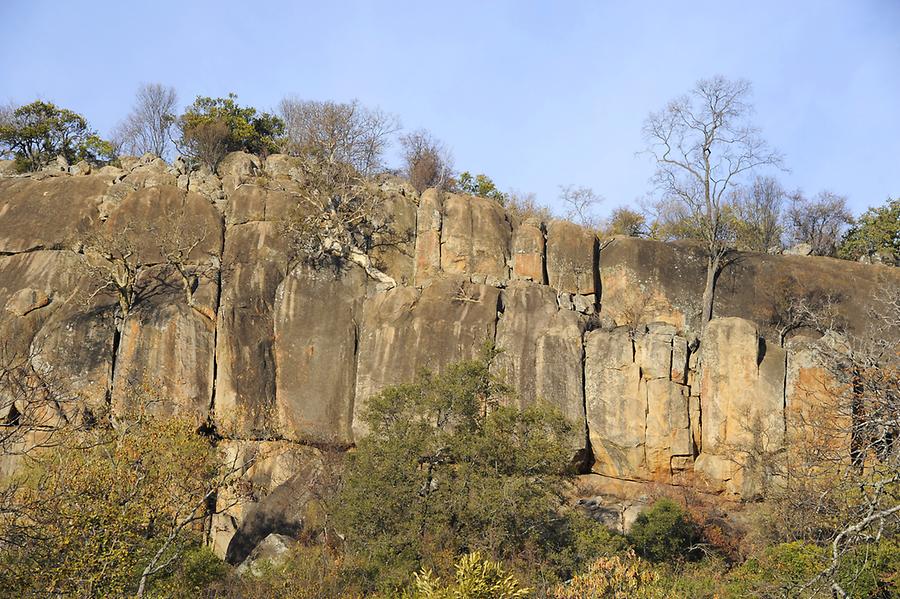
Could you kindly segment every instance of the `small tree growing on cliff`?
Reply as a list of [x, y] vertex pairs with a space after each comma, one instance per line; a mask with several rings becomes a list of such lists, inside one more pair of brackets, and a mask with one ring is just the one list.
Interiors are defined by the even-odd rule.
[[729, 195], [741, 176], [759, 167], [780, 166], [782, 159], [780, 154], [770, 149], [759, 133], [747, 120], [752, 110], [748, 102], [750, 84], [745, 81], [732, 81], [719, 76], [698, 81], [689, 94], [673, 100], [664, 110], [650, 114], [643, 128], [648, 153], [656, 160], [655, 182], [662, 194], [661, 202], [676, 206], [681, 215], [690, 221], [696, 234], [703, 241], [707, 259], [707, 270], [702, 302], [702, 326], [712, 318], [715, 283], [728, 250], [728, 216], [725, 209]]
[[348, 260], [364, 268], [369, 276], [382, 283], [392, 286], [396, 283], [373, 265], [367, 253], [378, 245], [395, 244], [409, 238], [411, 232], [398, 229], [385, 209], [386, 194], [375, 182], [365, 177], [348, 163], [329, 160], [317, 155], [307, 155], [298, 168], [298, 178], [301, 184], [297, 203], [282, 224], [282, 230], [287, 237], [291, 251], [291, 262], [295, 264], [302, 260], [320, 266], [328, 264], [339, 267]]
[[86, 278], [94, 287], [88, 289], [84, 300], [89, 303], [102, 294], [109, 293], [114, 295], [118, 311], [116, 322], [116, 328], [120, 333], [139, 296], [138, 278], [147, 266], [141, 259], [135, 240], [132, 227], [127, 226], [115, 231], [102, 231], [90, 234], [83, 240], [82, 265]]
[[148, 232], [155, 237], [159, 251], [164, 261], [173, 268], [179, 279], [187, 305], [201, 315], [211, 321], [215, 321], [215, 315], [210, 308], [197, 304], [194, 295], [201, 280], [213, 280], [218, 274], [219, 260], [214, 256], [203, 256], [198, 259], [194, 255], [196, 251], [207, 238], [210, 233], [204, 228], [191, 221], [183, 210], [167, 212], [159, 224], [148, 226]]
[[404, 172], [412, 185], [420, 194], [429, 187], [443, 188], [451, 181], [453, 173], [453, 158], [448, 148], [428, 131], [420, 129], [401, 136], [400, 141], [403, 153], [404, 167]]

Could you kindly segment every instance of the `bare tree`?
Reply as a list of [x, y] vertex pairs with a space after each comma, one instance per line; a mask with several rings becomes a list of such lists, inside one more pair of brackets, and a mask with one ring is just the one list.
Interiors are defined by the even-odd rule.
[[324, 102], [285, 98], [279, 104], [279, 113], [284, 121], [287, 139], [286, 150], [292, 155], [316, 154], [329, 162], [340, 161], [350, 164], [366, 177], [383, 168], [384, 153], [389, 144], [391, 135], [400, 128], [398, 117], [378, 109], [368, 109], [355, 100], [349, 103]]
[[55, 432], [70, 422], [73, 412], [73, 401], [60, 391], [62, 386], [47, 373], [34, 368], [34, 353], [14, 351], [5, 343], [0, 348], [0, 461], [12, 456], [26, 455], [36, 448], [52, 446]]
[[288, 238], [293, 262], [306, 261], [319, 266], [325, 265], [340, 266], [347, 260], [364, 268], [371, 278], [390, 287], [396, 284], [394, 280], [373, 265], [367, 254], [377, 246], [396, 244], [409, 239], [411, 232], [398, 230], [385, 207], [386, 194], [376, 183], [360, 174], [353, 166], [341, 161], [331, 161], [312, 155], [305, 157], [298, 171], [298, 179], [301, 184], [298, 202], [283, 223], [283, 231]]
[[736, 220], [736, 242], [739, 249], [765, 253], [781, 249], [783, 229], [782, 218], [782, 207], [786, 193], [775, 178], [767, 176], [758, 176], [749, 185], [738, 188], [735, 192], [732, 204]]
[[865, 563], [860, 557], [870, 545], [900, 533], [900, 362], [900, 294], [897, 289], [888, 289], [879, 300], [878, 308], [872, 311], [870, 330], [859, 336], [844, 335], [831, 328], [810, 349], [816, 366], [806, 377], [799, 377], [788, 420], [789, 443], [779, 462], [781, 483], [771, 490], [769, 498], [775, 507], [772, 525], [779, 540], [802, 540], [815, 542], [830, 547], [828, 565], [807, 587], [828, 587], [833, 597], [844, 598], [850, 596], [844, 584], [858, 576]]
[[595, 210], [604, 199], [592, 189], [588, 187], [578, 187], [571, 185], [560, 186], [560, 199], [565, 208], [565, 218], [592, 230], [599, 230], [601, 221]]
[[829, 256], [834, 255], [843, 230], [854, 221], [846, 205], [846, 198], [828, 191], [821, 192], [811, 199], [804, 196], [802, 192], [797, 191], [790, 195], [790, 206], [787, 212], [787, 218], [793, 244], [808, 244], [813, 255]]
[[539, 203], [536, 195], [532, 192], [523, 192], [512, 190], [508, 193], [506, 203], [504, 207], [508, 213], [516, 217], [522, 221], [529, 219], [534, 219], [543, 222], [549, 222], [553, 217], [551, 210], [547, 207]]
[[777, 281], [768, 324], [778, 336], [779, 344], [783, 347], [789, 334], [802, 329], [808, 329], [820, 334], [833, 333], [844, 333], [846, 326], [845, 320], [841, 315], [841, 304], [843, 299], [840, 295], [818, 287], [809, 288], [793, 277], [788, 276]]
[[643, 128], [648, 153], [654, 157], [657, 167], [654, 180], [662, 195], [662, 201], [679, 207], [682, 215], [691, 222], [707, 253], [707, 272], [702, 304], [702, 326], [712, 318], [715, 282], [729, 248], [725, 234], [728, 225], [725, 207], [729, 193], [739, 182], [741, 176], [759, 167], [781, 165], [781, 155], [770, 149], [759, 134], [759, 130], [747, 122], [753, 108], [747, 103], [751, 89], [749, 83], [743, 80], [733, 81], [718, 76], [698, 81], [689, 94], [673, 100], [665, 109], [649, 116]]
[[118, 311], [116, 315], [116, 327], [119, 333], [123, 330], [124, 324], [138, 300], [139, 296], [138, 279], [147, 266], [140, 258], [132, 227], [126, 226], [119, 230], [112, 232], [100, 232], [89, 235], [83, 242], [82, 264], [87, 280], [93, 284], [83, 299], [89, 303], [102, 294], [112, 294], [115, 298]]
[[[208, 319], [214, 320], [215, 316], [208, 308], [200, 306], [194, 301], [194, 294], [201, 279], [209, 279], [216, 275], [219, 266], [217, 256], [197, 257], [193, 254], [208, 236], [206, 229], [189, 221], [182, 210], [165, 213], [159, 222], [140, 225], [128, 224], [117, 230], [93, 233], [83, 240], [82, 264], [87, 280], [91, 282], [83, 299], [88, 303], [105, 293], [115, 297], [117, 307], [116, 322], [117, 331], [121, 332], [127, 319], [147, 289], [146, 271], [157, 264], [168, 264], [178, 276], [187, 305]], [[155, 241], [161, 257], [161, 262], [150, 261], [140, 246], [141, 237]]]
[[171, 130], [176, 121], [177, 95], [174, 88], [154, 83], [152, 84], [142, 84], [138, 89], [133, 109], [114, 131], [113, 138], [121, 151], [134, 155], [142, 155], [149, 152], [165, 159], [171, 147]]
[[215, 173], [219, 164], [228, 152], [228, 147], [230, 135], [230, 130], [227, 124], [219, 119], [210, 121], [203, 121], [191, 126], [182, 123], [182, 136], [178, 146], [178, 151], [193, 161], [197, 161], [208, 169], [211, 173]]
[[167, 212], [158, 224], [148, 226], [148, 231], [155, 239], [162, 258], [177, 273], [187, 305], [201, 315], [211, 321], [215, 321], [216, 315], [210, 307], [196, 303], [194, 295], [202, 279], [210, 281], [218, 276], [219, 262], [217, 256], [194, 257], [195, 252], [207, 238], [209, 233], [206, 228], [190, 220], [182, 207], [180, 211]]
[[442, 142], [433, 137], [431, 133], [424, 129], [420, 129], [401, 136], [400, 141], [403, 152], [404, 172], [415, 189], [420, 193], [429, 188], [444, 188], [451, 180], [453, 176], [453, 160], [451, 152]]

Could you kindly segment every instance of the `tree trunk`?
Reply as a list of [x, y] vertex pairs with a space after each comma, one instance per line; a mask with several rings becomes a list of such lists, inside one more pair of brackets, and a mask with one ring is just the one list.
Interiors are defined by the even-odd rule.
[[714, 299], [714, 287], [720, 264], [720, 258], [717, 256], [709, 256], [708, 260], [706, 278], [706, 282], [702, 298], [702, 312], [701, 331], [705, 329], [707, 323], [711, 320], [712, 316]]

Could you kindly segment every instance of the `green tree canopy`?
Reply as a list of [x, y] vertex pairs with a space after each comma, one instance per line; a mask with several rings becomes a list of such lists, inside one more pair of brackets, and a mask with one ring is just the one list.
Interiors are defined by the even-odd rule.
[[889, 198], [884, 206], [869, 208], [864, 214], [859, 217], [847, 232], [838, 251], [839, 256], [846, 259], [857, 260], [863, 256], [873, 256], [880, 253], [889, 254], [894, 258], [900, 257], [900, 197], [893, 199]]
[[478, 174], [473, 176], [470, 172], [466, 171], [460, 174], [456, 182], [456, 186], [461, 192], [476, 196], [492, 199], [503, 205], [506, 203], [508, 196], [497, 188], [491, 178], [484, 174]]
[[15, 109], [0, 122], [0, 148], [14, 156], [20, 172], [40, 170], [58, 156], [62, 156], [70, 163], [83, 159], [95, 162], [111, 160], [115, 156], [112, 145], [102, 139], [92, 130], [83, 116], [70, 110], [61, 108], [49, 102], [36, 101]]
[[489, 371], [495, 351], [486, 349], [480, 358], [451, 365], [442, 374], [424, 373], [414, 383], [392, 387], [371, 399], [362, 419], [369, 430], [350, 459], [336, 519], [350, 554], [365, 556], [369, 576], [387, 588], [403, 586], [420, 567], [433, 565], [434, 556], [458, 556], [475, 550], [500, 559], [517, 557], [527, 550], [538, 550], [550, 544], [561, 523], [560, 508], [571, 452], [565, 442], [571, 427], [556, 410], [538, 405], [521, 411], [506, 405], [510, 390]]
[[[283, 120], [276, 116], [266, 112], [259, 113], [254, 107], [241, 107], [237, 102], [237, 96], [230, 92], [226, 98], [215, 98], [198, 96], [194, 103], [186, 109], [179, 122], [182, 134], [179, 144], [182, 151], [199, 159], [213, 168], [225, 153], [235, 151], [244, 151], [250, 153], [263, 155], [278, 151], [279, 147], [279, 137], [283, 135], [285, 128]], [[212, 150], [204, 147], [210, 145], [208, 138], [215, 133], [214, 152], [218, 160], [211, 160], [213, 157], [202, 155]]]

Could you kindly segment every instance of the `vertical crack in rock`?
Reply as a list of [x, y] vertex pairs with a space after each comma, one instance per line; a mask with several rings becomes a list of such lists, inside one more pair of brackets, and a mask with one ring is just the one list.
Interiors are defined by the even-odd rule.
[[782, 389], [782, 404], [783, 428], [785, 443], [787, 443], [788, 426], [787, 399], [788, 372], [789, 362], [789, 352], [782, 346], [785, 350], [784, 363], [784, 373]]
[[[348, 419], [348, 440], [350, 445], [354, 446], [356, 441], [354, 433], [354, 416], [356, 408], [357, 382], [359, 373], [360, 351], [360, 325], [358, 320], [354, 316], [353, 321], [353, 358], [352, 362], [353, 368], [353, 373], [348, 404], [349, 408]], [[364, 310], [365, 300], [360, 305], [360, 311]]]
[[584, 422], [584, 434], [585, 432], [584, 446], [579, 455], [575, 457], [577, 474], [591, 474], [595, 461], [595, 457], [591, 441], [589, 418], [587, 412], [586, 350], [585, 345], [585, 330], [581, 331], [581, 388], [582, 410]]
[[212, 380], [210, 384], [210, 390], [209, 413], [208, 420], [212, 425], [216, 401], [218, 362], [218, 354], [217, 350], [218, 344], [219, 312], [221, 308], [222, 281], [221, 270], [221, 263], [219, 268], [216, 273], [216, 281], [217, 289], [216, 308], [215, 313], [217, 318], [213, 321], [212, 358], [212, 369], [211, 374]]
[[121, 329], [124, 329], [125, 321], [122, 321], [121, 326], [115, 322], [116, 318], [115, 313], [113, 316], [114, 322], [110, 365], [109, 374], [109, 378], [107, 386], [106, 400], [107, 408], [111, 409], [113, 402], [114, 379], [116, 370], [118, 352], [121, 340]]
[[541, 258], [542, 278], [541, 285], [549, 285], [549, 279], [547, 261], [547, 246], [548, 236], [546, 224], [547, 223], [541, 222], [539, 228], [540, 231], [543, 236], [544, 243], [541, 248]]
[[599, 314], [601, 306], [602, 287], [600, 273], [600, 250], [599, 239], [594, 234], [592, 252], [592, 274], [594, 286], [594, 307], [595, 313]]

